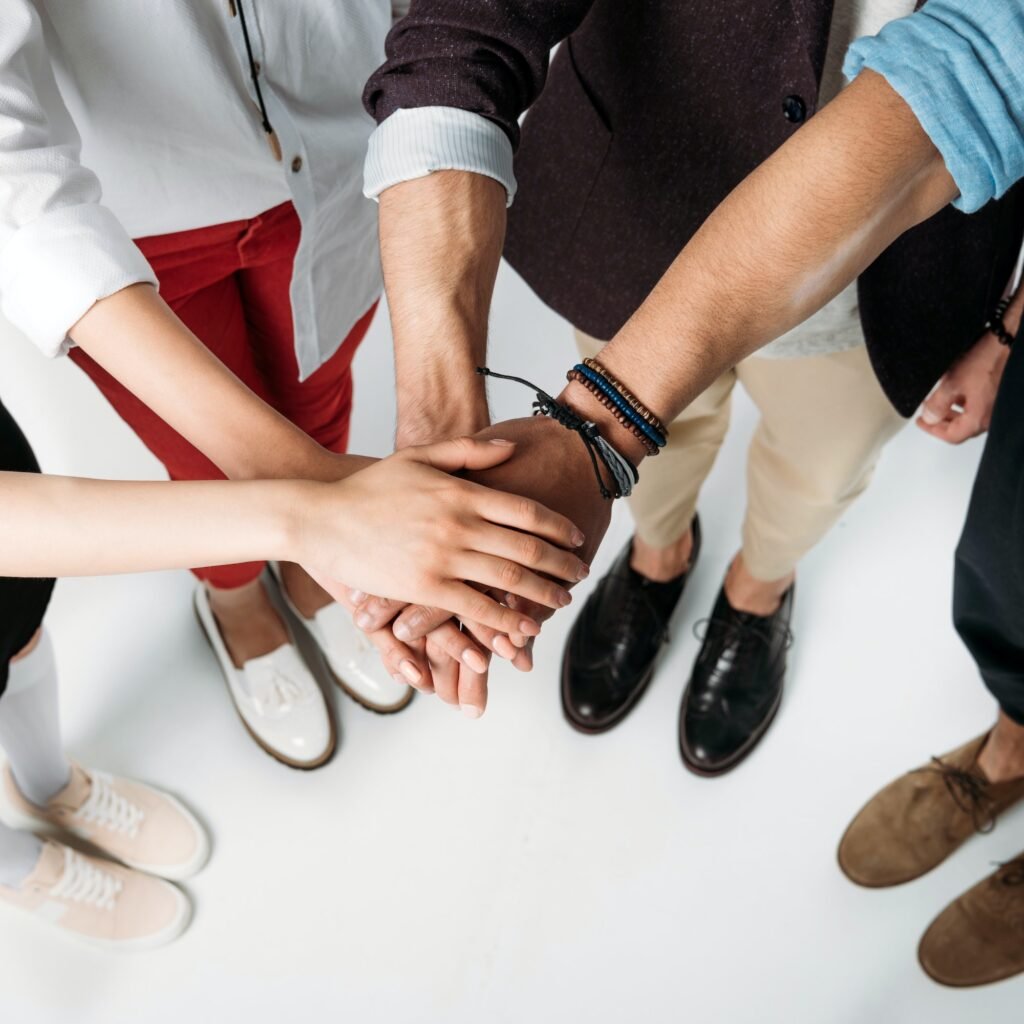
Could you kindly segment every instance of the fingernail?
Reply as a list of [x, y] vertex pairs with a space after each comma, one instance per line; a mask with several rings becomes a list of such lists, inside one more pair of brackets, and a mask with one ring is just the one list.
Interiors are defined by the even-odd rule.
[[479, 719], [483, 713], [482, 709], [470, 704], [461, 705], [462, 713], [468, 718], [474, 720]]
[[585, 535], [577, 528], [575, 528], [571, 538], [573, 545], [577, 547], [582, 545], [585, 541]]
[[368, 595], [364, 592], [355, 590], [349, 592], [349, 598], [354, 605], [358, 605], [365, 601]]
[[512, 642], [507, 636], [502, 635], [494, 638], [492, 642], [494, 650], [499, 656], [508, 660], [512, 660], [515, 656], [517, 649]]
[[571, 603], [572, 599], [571, 594], [563, 590], [556, 592], [555, 597], [560, 607], [566, 607]]
[[355, 621], [356, 625], [361, 629], [366, 630], [372, 625], [372, 620], [370, 616], [367, 612], [362, 612], [356, 616]]
[[515, 447], [515, 442], [509, 440], [497, 438], [493, 438], [488, 442], [492, 444], [503, 447]]
[[479, 651], [468, 649], [462, 653], [461, 659], [465, 665], [478, 674], [484, 673], [487, 669], [487, 663], [485, 658], [481, 655]]
[[527, 636], [537, 636], [540, 632], [540, 627], [537, 623], [530, 619], [522, 619], [519, 625], [519, 632], [524, 634]]
[[525, 648], [529, 641], [527, 636], [517, 635], [511, 638], [511, 642], [517, 650], [520, 649]]
[[516, 595], [510, 594], [510, 593], [505, 595], [505, 603], [509, 608], [514, 610], [517, 606], [518, 602]]
[[415, 664], [406, 658], [400, 663], [399, 668], [401, 673], [409, 683], [415, 684], [420, 681], [422, 674]]
[[580, 581], [588, 577], [590, 570], [588, 565], [581, 564], [577, 570], [576, 580]]
[[923, 407], [921, 413], [921, 418], [927, 425], [934, 425], [941, 422], [941, 417], [926, 407]]
[[392, 631], [396, 638], [403, 641], [408, 641], [412, 639], [412, 631], [408, 624], [403, 620], [399, 620], [394, 625]]

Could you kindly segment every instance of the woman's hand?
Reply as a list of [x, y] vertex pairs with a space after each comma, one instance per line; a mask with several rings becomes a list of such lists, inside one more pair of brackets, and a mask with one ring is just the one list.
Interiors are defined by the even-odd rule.
[[588, 567], [567, 549], [581, 546], [584, 535], [565, 517], [532, 500], [485, 487], [450, 475], [462, 470], [485, 471], [508, 461], [517, 446], [501, 439], [459, 439], [403, 450], [333, 485], [309, 484], [308, 499], [295, 512], [294, 553], [288, 557], [313, 570], [318, 579], [340, 580], [357, 590], [411, 603], [439, 606], [462, 618], [502, 631], [537, 636], [539, 624], [469, 585], [473, 583], [511, 593], [553, 610], [567, 605], [571, 599], [564, 588], [541, 574], [572, 584], [587, 576]]

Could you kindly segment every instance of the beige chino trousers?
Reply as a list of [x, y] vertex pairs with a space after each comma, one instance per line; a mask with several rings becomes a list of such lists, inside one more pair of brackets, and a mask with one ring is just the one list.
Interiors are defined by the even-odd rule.
[[[693, 519], [701, 489], [728, 430], [732, 389], [739, 380], [762, 414], [748, 451], [746, 513], [741, 536], [744, 564], [755, 578], [768, 581], [787, 576], [867, 487], [882, 449], [905, 423], [888, 402], [871, 369], [865, 346], [849, 350], [826, 355], [784, 359], [749, 357], [718, 379], [669, 425], [669, 442], [658, 456], [643, 460], [640, 482], [629, 500], [639, 537], [654, 548], [667, 547], [683, 535]], [[577, 330], [577, 347], [584, 356], [596, 357], [605, 344]]]

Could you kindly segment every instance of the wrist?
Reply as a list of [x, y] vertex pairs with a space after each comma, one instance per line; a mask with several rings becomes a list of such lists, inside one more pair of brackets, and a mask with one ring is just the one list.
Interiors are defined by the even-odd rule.
[[339, 481], [377, 462], [377, 458], [348, 454], [337, 454], [314, 442], [310, 448], [304, 452], [287, 474], [290, 478], [327, 483]]
[[428, 443], [463, 435], [473, 435], [490, 425], [490, 415], [482, 379], [476, 373], [476, 364], [471, 360], [461, 360], [462, 366], [450, 366], [442, 370], [425, 368], [423, 375], [415, 381], [399, 379], [396, 448]]
[[[317, 533], [316, 523], [320, 520], [319, 512], [328, 496], [337, 498], [336, 489], [344, 485], [306, 479], [269, 481], [272, 490], [267, 506], [269, 510], [268, 523], [267, 550], [273, 552], [272, 557], [278, 560], [307, 564], [315, 560]], [[332, 529], [337, 526], [338, 508], [332, 507]]]

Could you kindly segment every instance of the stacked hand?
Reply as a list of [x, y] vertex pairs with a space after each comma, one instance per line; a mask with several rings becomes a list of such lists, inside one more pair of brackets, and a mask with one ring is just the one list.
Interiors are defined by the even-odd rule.
[[[370, 636], [388, 667], [425, 692], [433, 690], [446, 703], [460, 706], [473, 718], [486, 708], [488, 664], [491, 652], [505, 658], [524, 672], [533, 666], [529, 647], [543, 620], [570, 600], [568, 593], [550, 593], [540, 602], [522, 586], [521, 577], [532, 569], [551, 572], [540, 560], [544, 554], [536, 537], [524, 533], [501, 581], [487, 583], [489, 594], [507, 606], [502, 610], [518, 621], [504, 629], [493, 616], [466, 614], [441, 601], [408, 605], [355, 593], [356, 621]], [[467, 480], [515, 496], [520, 516], [529, 524], [541, 510], [556, 509], [582, 530], [585, 540], [576, 553], [587, 563], [605, 534], [610, 517], [610, 503], [601, 497], [587, 453], [579, 437], [549, 419], [538, 417], [507, 421], [474, 435], [479, 442], [500, 438], [516, 443], [513, 458], [470, 469]], [[410, 661], [416, 669], [416, 677], [408, 670]], [[570, 586], [575, 580], [561, 576]], [[451, 616], [455, 612], [463, 628]], [[526, 628], [532, 621], [538, 628]]]

